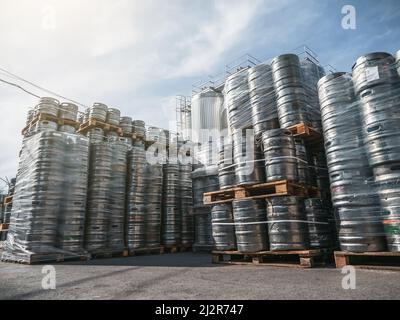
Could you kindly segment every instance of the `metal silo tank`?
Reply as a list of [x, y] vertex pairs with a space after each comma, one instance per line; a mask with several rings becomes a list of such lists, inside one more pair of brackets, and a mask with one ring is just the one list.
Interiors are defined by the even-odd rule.
[[208, 132], [201, 134], [201, 129], [213, 129], [220, 130], [220, 116], [223, 105], [224, 98], [222, 93], [211, 88], [208, 88], [197, 94], [192, 97], [191, 106], [192, 106], [191, 113], [192, 141], [197, 142], [201, 143], [208, 142], [209, 138]]

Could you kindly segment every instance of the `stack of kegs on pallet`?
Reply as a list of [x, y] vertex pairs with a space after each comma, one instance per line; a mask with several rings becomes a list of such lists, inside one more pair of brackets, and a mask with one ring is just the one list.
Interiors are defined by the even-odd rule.
[[359, 58], [353, 67], [354, 89], [360, 103], [362, 131], [363, 129], [365, 148], [369, 164], [373, 171], [375, 180], [374, 188], [379, 196], [381, 208], [381, 219], [384, 230], [389, 251], [400, 251], [400, 187], [399, 183], [400, 173], [400, 129], [398, 125], [400, 120], [400, 78], [397, 72], [395, 58], [387, 53], [371, 53]]
[[[78, 106], [72, 103], [65, 102], [61, 103], [56, 99], [49, 97], [42, 97], [37, 105], [32, 109], [28, 110], [26, 123], [27, 127], [34, 119], [40, 115], [44, 115], [44, 117], [36, 121], [34, 125], [25, 132], [25, 136], [29, 136], [38, 132], [47, 131], [57, 131], [69, 133], [75, 133], [78, 113]], [[57, 119], [64, 120], [69, 120], [68, 124], [59, 124]]]
[[16, 182], [10, 221], [9, 233], [4, 246], [3, 258], [8, 260], [30, 262], [32, 255], [48, 255], [61, 254], [75, 256], [83, 254], [83, 233], [86, 199], [88, 139], [72, 134], [45, 130], [24, 138]]
[[195, 226], [195, 238], [193, 247], [194, 251], [208, 251], [212, 249], [213, 243], [211, 217], [211, 207], [203, 205], [203, 194], [206, 192], [211, 192], [219, 189], [218, 170], [218, 166], [212, 166], [196, 165], [192, 174], [193, 202], [193, 210]]
[[[322, 67], [310, 60], [301, 61], [297, 55], [288, 54], [273, 58], [271, 65], [265, 63], [247, 69], [247, 88], [243, 83], [243, 69], [227, 78], [224, 89], [231, 135], [224, 136], [220, 144], [219, 153], [219, 179], [222, 190], [235, 186], [256, 185], [265, 182], [275, 182], [281, 180], [286, 180], [326, 189], [321, 194], [329, 194], [329, 179], [324, 156], [323, 141], [317, 146], [311, 146], [302, 139], [294, 137], [288, 128], [295, 125], [303, 124], [314, 127], [316, 131], [321, 131], [321, 123], [317, 89], [317, 82], [324, 72]], [[236, 248], [242, 252], [253, 252], [265, 250], [292, 250], [314, 248], [330, 248], [332, 244], [332, 229], [333, 217], [329, 200], [324, 198], [310, 198], [306, 199], [302, 196], [280, 196], [261, 200], [256, 198], [234, 199], [230, 202], [215, 205], [212, 210], [212, 223], [215, 248], [219, 250]], [[252, 110], [249, 127], [246, 109]], [[250, 104], [246, 106], [247, 100], [247, 93], [250, 97]]]
[[400, 151], [398, 123], [400, 116], [399, 110], [400, 78], [396, 68], [395, 58], [391, 54], [378, 52], [365, 55], [359, 58], [353, 66], [352, 74], [336, 73], [325, 76], [319, 83], [319, 90], [327, 159], [328, 164], [333, 202], [339, 223], [339, 238], [341, 250], [355, 252], [384, 251], [387, 247], [390, 251], [400, 251], [400, 217], [399, 212], [400, 204], [398, 195], [400, 190], [398, 185], [400, 157]]

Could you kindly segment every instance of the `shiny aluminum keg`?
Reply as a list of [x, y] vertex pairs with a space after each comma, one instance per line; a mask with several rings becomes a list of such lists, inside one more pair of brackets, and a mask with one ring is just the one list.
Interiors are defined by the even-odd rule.
[[108, 108], [106, 117], [106, 121], [107, 123], [112, 125], [119, 126], [120, 124], [120, 110], [115, 108]]
[[243, 252], [254, 252], [266, 250], [268, 246], [267, 243], [267, 228], [265, 223], [266, 219], [265, 203], [264, 200], [234, 200], [232, 203], [233, 213], [235, 225], [235, 231], [238, 251]]
[[232, 187], [236, 185], [235, 170], [235, 166], [233, 158], [233, 151], [232, 140], [228, 137], [224, 137], [220, 144], [219, 156], [218, 167], [218, 176], [220, 189], [224, 189]]
[[305, 212], [303, 200], [302, 198], [294, 196], [284, 196], [280, 197], [276, 197], [266, 200], [267, 208], [268, 231], [270, 250], [301, 250], [309, 248], [309, 244], [307, 218]]
[[91, 106], [89, 110], [89, 114], [88, 118], [91, 119], [96, 119], [103, 122], [106, 122], [108, 108], [107, 105], [100, 103], [94, 103], [92, 107]]
[[238, 185], [255, 184], [265, 182], [265, 173], [263, 168], [264, 164], [262, 152], [260, 147], [256, 143], [253, 136], [249, 136], [247, 130], [239, 130], [233, 134], [233, 152], [235, 167], [235, 180]]
[[77, 120], [78, 108], [78, 106], [72, 103], [68, 103], [64, 102], [65, 103], [61, 103], [59, 107], [58, 117], [62, 119], [65, 119], [75, 121]]
[[296, 152], [294, 141], [292, 134], [289, 130], [281, 129], [273, 129], [275, 130], [270, 130], [263, 133], [262, 138], [265, 163], [266, 181], [289, 180], [297, 182], [298, 178]]
[[397, 84], [400, 82], [400, 78], [396, 69], [395, 58], [391, 54], [383, 52], [373, 52], [359, 57], [352, 68], [352, 73], [354, 81], [354, 87], [356, 94], [360, 94], [363, 90], [372, 88], [373, 87], [384, 84]]
[[119, 122], [122, 130], [124, 134], [131, 134], [133, 129], [132, 122], [132, 118], [127, 116], [123, 116], [125, 117], [121, 117]]
[[86, 135], [89, 139], [90, 141], [90, 143], [96, 143], [104, 141], [105, 137], [105, 135], [103, 129], [99, 128], [93, 128], [89, 130]]
[[132, 124], [133, 128], [133, 133], [135, 133], [139, 136], [144, 137], [146, 135], [145, 122], [142, 120], [133, 120]]
[[203, 207], [194, 209], [194, 213], [195, 235], [195, 245], [202, 246], [213, 246], [212, 228], [211, 219], [211, 207]]
[[[236, 246], [235, 229], [232, 208], [232, 204], [221, 204], [219, 205], [214, 205], [211, 210], [212, 226], [212, 234], [214, 242], [214, 248], [217, 250], [236, 250]], [[219, 225], [219, 223], [226, 223], [231, 225]]]
[[323, 248], [328, 248], [332, 247], [333, 243], [330, 221], [332, 217], [331, 218], [329, 203], [323, 199], [317, 198], [309, 198], [304, 200], [304, 202], [307, 224], [309, 240], [310, 248], [314, 249]]
[[35, 111], [35, 116], [42, 113], [45, 114], [51, 115], [55, 117], [59, 116], [58, 115], [59, 109], [59, 101], [56, 99], [49, 97], [41, 97], [39, 101], [38, 105], [36, 105], [34, 109]]
[[250, 98], [252, 111], [252, 122], [255, 136], [260, 137], [262, 133], [267, 130], [279, 128], [277, 109], [272, 71], [271, 67], [267, 64], [260, 64], [254, 67], [253, 67], [248, 70], [248, 78], [250, 94]]

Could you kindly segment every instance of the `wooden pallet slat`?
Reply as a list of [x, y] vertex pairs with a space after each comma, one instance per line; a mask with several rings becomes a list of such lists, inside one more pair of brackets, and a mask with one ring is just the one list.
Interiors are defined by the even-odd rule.
[[124, 252], [123, 256], [125, 257], [130, 256], [145, 255], [156, 254], [160, 254], [164, 253], [164, 248], [161, 246], [157, 246], [159, 247], [147, 248], [130, 249], [126, 249]]
[[79, 129], [80, 125], [81, 124], [77, 121], [72, 120], [60, 118], [53, 115], [48, 114], [44, 113], [40, 113], [34, 117], [29, 124], [28, 124], [24, 127], [22, 131], [22, 135], [25, 135], [27, 131], [28, 131], [35, 126], [38, 121], [51, 121], [56, 123], [59, 125], [67, 125], [72, 126], [77, 130]]
[[12, 194], [11, 196], [6, 196], [4, 199], [4, 204], [8, 204], [12, 202], [13, 198]]
[[[237, 251], [212, 251], [212, 263], [250, 265], [277, 266], [282, 267], [309, 268], [325, 264], [331, 254], [331, 251], [327, 249], [312, 249], [310, 250], [284, 251], [262, 251], [254, 253], [244, 253]], [[287, 258], [291, 258], [289, 262]]]
[[279, 196], [290, 195], [306, 197], [319, 197], [320, 193], [319, 189], [315, 187], [302, 185], [300, 184], [291, 182], [287, 180], [279, 180], [281, 181], [270, 182], [246, 186], [241, 186], [209, 192], [203, 194], [203, 203], [206, 205], [231, 202], [236, 199], [246, 200], [250, 199], [254, 200], [258, 199], [262, 199]]
[[123, 136], [123, 132], [121, 127], [109, 124], [105, 122], [95, 119], [89, 119], [88, 121], [80, 125], [79, 130], [78, 128], [77, 133], [84, 134], [85, 134], [91, 129], [96, 128], [100, 128], [104, 130], [106, 132], [112, 131], [117, 133], [121, 136]]
[[0, 225], [0, 231], [4, 231], [9, 229], [9, 224], [7, 223], [3, 223], [1, 224]]
[[371, 252], [357, 253], [342, 251], [335, 251], [334, 254], [336, 268], [342, 268], [349, 265], [353, 266], [356, 268], [372, 269], [385, 270], [391, 270], [400, 271], [400, 252]]
[[302, 138], [308, 144], [318, 148], [319, 149], [323, 148], [323, 138], [322, 134], [313, 128], [309, 126], [304, 123], [299, 123], [288, 128], [292, 133], [294, 137]]

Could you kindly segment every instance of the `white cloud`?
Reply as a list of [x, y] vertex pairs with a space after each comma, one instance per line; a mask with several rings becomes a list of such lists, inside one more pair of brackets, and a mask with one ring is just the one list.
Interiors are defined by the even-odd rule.
[[[169, 122], [175, 120], [175, 101], [173, 95], [181, 93], [181, 89], [162, 95], [158, 94], [160, 80], [169, 81], [181, 77], [185, 78], [204, 74], [212, 69], [226, 50], [239, 43], [252, 19], [260, 5], [261, 1], [222, 1], [202, 0], [192, 1], [176, 0], [172, 1], [86, 0], [37, 0], [2, 0], [0, 4], [0, 40], [2, 47], [0, 66], [54, 91], [88, 105], [98, 101], [120, 108], [125, 114], [145, 120], [148, 124], [168, 126]], [[1, 155], [0, 176], [15, 174], [17, 166], [17, 156], [21, 143], [20, 131], [25, 121], [27, 107], [33, 106], [37, 100], [15, 89], [0, 83], [0, 113], [8, 116], [0, 121], [0, 147], [3, 151]], [[143, 97], [142, 90], [148, 93], [148, 97]], [[10, 80], [6, 75], [0, 75], [3, 79]], [[39, 95], [45, 94], [32, 88]], [[149, 93], [152, 87], [155, 94]]]

